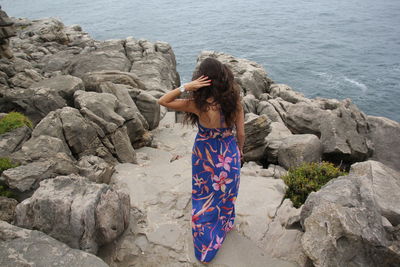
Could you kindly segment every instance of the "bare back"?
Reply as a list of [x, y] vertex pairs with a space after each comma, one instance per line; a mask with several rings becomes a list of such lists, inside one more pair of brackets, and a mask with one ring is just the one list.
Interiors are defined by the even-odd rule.
[[223, 116], [221, 109], [219, 104], [215, 105], [213, 105], [205, 112], [203, 112], [198, 114], [199, 118], [199, 122], [203, 127], [210, 128], [226, 128], [228, 127], [225, 122]]

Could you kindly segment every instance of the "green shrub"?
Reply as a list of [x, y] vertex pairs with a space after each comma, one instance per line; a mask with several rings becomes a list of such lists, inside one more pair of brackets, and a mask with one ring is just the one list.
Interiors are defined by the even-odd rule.
[[0, 135], [4, 133], [8, 132], [16, 128], [17, 128], [21, 127], [25, 125], [31, 128], [32, 128], [32, 124], [31, 120], [24, 115], [18, 112], [10, 112], [1, 119], [0, 120]]
[[[18, 166], [18, 164], [13, 164], [9, 158], [0, 157], [0, 174], [1, 176], [2, 172], [8, 169], [13, 168]], [[16, 195], [10, 190], [8, 186], [0, 181], [0, 196], [3, 196], [11, 198], [16, 198]]]
[[285, 198], [290, 198], [296, 208], [298, 208], [304, 203], [308, 196], [312, 191], [317, 191], [330, 180], [339, 176], [346, 175], [347, 173], [342, 171], [338, 168], [333, 165], [333, 163], [323, 161], [316, 163], [309, 163], [305, 162], [301, 165], [297, 167], [289, 169], [288, 173], [284, 176], [282, 178], [288, 187], [286, 193]]

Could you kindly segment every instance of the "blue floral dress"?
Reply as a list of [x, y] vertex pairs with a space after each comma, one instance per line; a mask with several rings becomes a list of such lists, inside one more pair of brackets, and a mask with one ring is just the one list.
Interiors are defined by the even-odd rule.
[[[225, 239], [226, 235], [233, 227], [235, 216], [235, 201], [237, 197], [240, 178], [240, 154], [236, 139], [232, 132], [232, 128], [207, 128], [198, 123], [198, 132], [194, 144], [192, 152], [192, 231], [195, 255], [197, 259], [203, 262], [210, 262], [215, 256]], [[221, 116], [221, 126], [223, 121], [223, 116]]]

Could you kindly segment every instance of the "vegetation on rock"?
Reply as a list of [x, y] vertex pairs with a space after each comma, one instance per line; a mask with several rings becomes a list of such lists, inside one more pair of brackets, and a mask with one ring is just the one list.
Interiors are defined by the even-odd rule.
[[[9, 158], [0, 157], [0, 174], [1, 176], [2, 172], [8, 169], [13, 168], [18, 166], [18, 164], [13, 164]], [[11, 198], [15, 198], [16, 196], [9, 188], [7, 185], [0, 181], [0, 196], [3, 196]]]
[[25, 125], [29, 127], [30, 128], [32, 128], [32, 124], [31, 120], [21, 113], [17, 112], [10, 112], [1, 119], [0, 120], [0, 135], [2, 134], [10, 131], [17, 128], [22, 127]]
[[287, 174], [284, 176], [282, 178], [288, 187], [287, 192], [286, 190], [285, 198], [290, 198], [296, 208], [299, 208], [306, 200], [309, 194], [313, 191], [317, 191], [330, 180], [339, 176], [347, 175], [347, 173], [342, 171], [337, 167], [335, 167], [333, 163], [324, 161], [320, 162], [310, 162], [312, 163], [305, 162], [298, 167], [290, 168]]

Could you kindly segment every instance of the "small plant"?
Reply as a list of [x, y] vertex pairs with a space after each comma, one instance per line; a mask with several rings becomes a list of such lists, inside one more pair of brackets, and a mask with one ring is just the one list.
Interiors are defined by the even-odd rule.
[[[2, 172], [8, 169], [16, 167], [20, 165], [12, 163], [10, 159], [8, 158], [0, 157], [0, 174], [1, 176]], [[10, 190], [8, 186], [0, 181], [0, 196], [3, 196], [11, 198], [16, 198], [16, 195]]]
[[282, 178], [288, 187], [286, 193], [285, 198], [290, 198], [296, 208], [298, 208], [304, 203], [308, 196], [312, 191], [317, 191], [330, 180], [339, 176], [346, 175], [347, 173], [342, 171], [338, 168], [333, 165], [333, 163], [324, 161], [320, 162], [313, 162], [311, 163], [305, 162], [301, 165], [297, 167], [289, 169], [288, 173], [284, 176]]
[[0, 120], [0, 135], [2, 134], [10, 131], [17, 128], [22, 127], [25, 125], [29, 127], [30, 128], [32, 128], [32, 124], [31, 120], [21, 113], [17, 112], [10, 112], [1, 119]]

